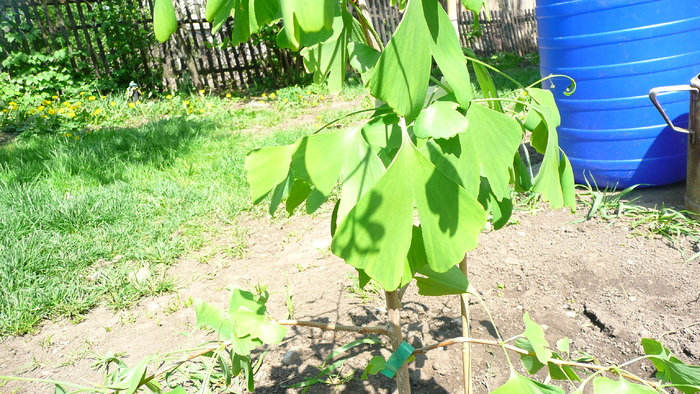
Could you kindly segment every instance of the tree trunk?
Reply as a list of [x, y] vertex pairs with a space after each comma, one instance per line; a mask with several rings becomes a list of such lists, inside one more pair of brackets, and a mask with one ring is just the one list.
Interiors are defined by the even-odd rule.
[[[392, 348], [395, 352], [404, 340], [401, 328], [400, 314], [401, 306], [401, 301], [397, 291], [385, 292], [389, 324], [389, 328]], [[411, 394], [410, 381], [408, 371], [408, 367], [405, 362], [398, 371], [396, 375], [398, 394]]]

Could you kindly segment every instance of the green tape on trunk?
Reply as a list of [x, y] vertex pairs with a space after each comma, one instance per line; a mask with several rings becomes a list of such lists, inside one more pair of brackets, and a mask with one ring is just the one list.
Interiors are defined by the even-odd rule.
[[381, 372], [381, 373], [390, 378], [394, 377], [396, 373], [409, 358], [412, 354], [414, 350], [414, 347], [404, 341], [401, 344], [395, 352], [390, 356], [386, 362], [385, 367]]

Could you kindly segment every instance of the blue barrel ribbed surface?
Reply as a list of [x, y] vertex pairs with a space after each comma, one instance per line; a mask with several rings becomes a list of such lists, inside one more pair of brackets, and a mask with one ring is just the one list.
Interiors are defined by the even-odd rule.
[[[687, 135], [673, 131], [665, 123], [648, 98], [648, 90], [655, 87], [686, 84], [700, 72], [700, 0], [537, 0], [538, 37], [542, 75], [564, 74], [576, 79], [577, 89], [572, 96], [563, 95], [568, 83], [561, 79], [555, 79], [552, 89], [562, 117], [559, 129], [560, 145], [571, 161], [577, 183], [594, 179], [599, 187], [611, 186], [624, 187], [639, 184], [652, 187], [685, 180], [686, 168]], [[687, 127], [689, 104], [688, 92], [676, 92], [661, 96], [660, 100], [670, 118], [680, 127]]]

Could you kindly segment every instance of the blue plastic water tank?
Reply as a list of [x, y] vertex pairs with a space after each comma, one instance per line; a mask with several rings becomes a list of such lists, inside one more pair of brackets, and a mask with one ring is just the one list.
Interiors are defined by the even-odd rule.
[[[567, 74], [577, 81], [577, 90], [571, 97], [562, 94], [569, 83], [562, 79], [555, 79], [553, 90], [562, 118], [559, 130], [561, 148], [570, 157], [577, 183], [594, 178], [599, 187], [611, 186], [624, 187], [636, 184], [651, 186], [673, 183], [685, 179], [686, 169], [687, 136], [669, 129], [649, 100], [648, 93], [651, 88], [670, 85], [685, 85], [700, 72], [700, 0], [537, 0], [538, 37], [542, 75]], [[689, 104], [688, 92], [677, 92], [662, 96], [660, 100], [669, 116], [680, 127], [687, 127]]]

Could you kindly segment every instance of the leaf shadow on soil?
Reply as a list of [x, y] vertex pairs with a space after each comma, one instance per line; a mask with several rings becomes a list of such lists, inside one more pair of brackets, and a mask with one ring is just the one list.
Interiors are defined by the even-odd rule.
[[[300, 365], [279, 365], [270, 371], [269, 380], [263, 384], [256, 384], [256, 393], [287, 393], [289, 386], [301, 383], [306, 379], [318, 376], [322, 370], [321, 366], [311, 365], [304, 363]], [[392, 392], [395, 388], [395, 380], [380, 374], [369, 375], [367, 379], [362, 379], [363, 369], [356, 369], [352, 372], [352, 378], [340, 385], [318, 383], [310, 387], [309, 393], [349, 392], [362, 393]], [[354, 334], [311, 331], [302, 327], [293, 327], [291, 338], [303, 336], [307, 337], [310, 343], [307, 348], [302, 350], [306, 359], [324, 359], [334, 350], [352, 340]], [[422, 380], [420, 370], [429, 356], [420, 353], [410, 367], [412, 393], [449, 393], [449, 390], [439, 384], [433, 377]], [[380, 312], [368, 305], [359, 304], [347, 317], [355, 325], [379, 325], [383, 320]], [[343, 359], [349, 362], [356, 358], [368, 359], [374, 356], [386, 356], [388, 352], [381, 353], [382, 346], [376, 345], [363, 345], [352, 348], [326, 363], [329, 365], [338, 360]], [[414, 347], [422, 346], [416, 335], [421, 333], [423, 322], [417, 321], [404, 326]], [[409, 301], [403, 311], [412, 314], [427, 311], [427, 305]], [[333, 319], [326, 317], [319, 317], [312, 320], [324, 323], [331, 323]], [[339, 370], [345, 374], [349, 374], [348, 368]], [[449, 326], [449, 319], [445, 318], [445, 325]], [[437, 329], [432, 334], [438, 337]]]

